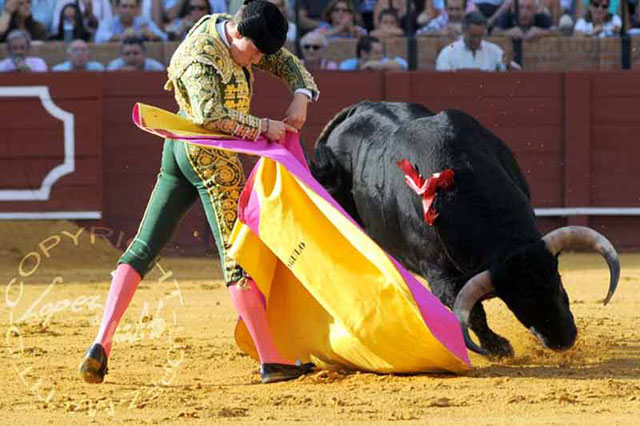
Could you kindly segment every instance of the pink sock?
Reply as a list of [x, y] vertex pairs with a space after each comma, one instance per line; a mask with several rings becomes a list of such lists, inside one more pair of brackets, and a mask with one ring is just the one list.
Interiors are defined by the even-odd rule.
[[236, 284], [229, 286], [229, 289], [233, 303], [238, 313], [247, 327], [255, 345], [259, 355], [261, 363], [270, 363], [293, 364], [292, 362], [282, 357], [276, 346], [269, 329], [267, 314], [263, 301], [263, 297], [253, 280], [247, 279], [247, 287], [243, 288]]
[[110, 353], [112, 344], [112, 340], [119, 322], [130, 303], [141, 279], [140, 275], [134, 268], [127, 264], [120, 264], [115, 270], [106, 302], [99, 331], [94, 343], [101, 343], [104, 347], [108, 357]]

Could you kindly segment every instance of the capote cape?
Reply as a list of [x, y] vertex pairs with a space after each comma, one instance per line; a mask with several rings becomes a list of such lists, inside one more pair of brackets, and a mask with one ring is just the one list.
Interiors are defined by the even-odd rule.
[[[136, 104], [133, 113], [134, 124], [146, 131], [164, 137], [260, 157], [249, 177], [239, 203], [238, 221], [234, 229], [230, 254], [253, 278], [264, 295], [271, 331], [278, 347], [286, 358], [313, 362], [324, 368], [340, 367], [382, 373], [448, 372], [463, 373], [471, 369], [459, 322], [455, 316], [413, 276], [369, 238], [311, 175], [305, 161], [296, 134], [289, 134], [281, 143], [269, 143], [261, 138], [257, 142], [232, 139], [228, 135], [212, 133], [175, 114], [143, 104]], [[257, 354], [247, 329], [239, 319], [235, 337], [240, 348], [257, 359]]]

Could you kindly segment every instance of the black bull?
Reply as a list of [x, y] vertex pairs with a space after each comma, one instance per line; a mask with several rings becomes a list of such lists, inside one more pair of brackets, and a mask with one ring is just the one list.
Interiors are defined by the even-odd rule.
[[[578, 246], [588, 246], [600, 252], [609, 264], [611, 277], [605, 305], [615, 290], [619, 275], [619, 260], [615, 250], [605, 237], [586, 227], [564, 227], [543, 236], [537, 228], [528, 185], [510, 149], [499, 139], [463, 111], [448, 110], [435, 115], [418, 104], [363, 102], [342, 111], [326, 126], [316, 143], [313, 171], [315, 177], [381, 247], [411, 270], [425, 277], [435, 295], [455, 312], [462, 324], [467, 346], [477, 352], [500, 356], [513, 356], [513, 349], [509, 342], [489, 329], [481, 300], [493, 297], [500, 298], [524, 326], [535, 334], [545, 346], [555, 350], [565, 350], [574, 345], [578, 333], [559, 274], [557, 257], [562, 250]], [[431, 227], [425, 223], [421, 198], [405, 184], [404, 174], [396, 164], [402, 158], [417, 166], [424, 177], [450, 168], [455, 172], [453, 186], [437, 193], [433, 206], [439, 215]], [[478, 347], [468, 336], [468, 325], [475, 332], [482, 347]]]

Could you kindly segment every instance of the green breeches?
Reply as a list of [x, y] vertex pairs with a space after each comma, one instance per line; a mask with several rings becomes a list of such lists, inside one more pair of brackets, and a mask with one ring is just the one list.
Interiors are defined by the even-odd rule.
[[215, 239], [221, 263], [224, 281], [228, 284], [243, 277], [243, 271], [235, 262], [227, 256], [230, 236], [237, 217], [238, 200], [246, 179], [237, 153], [197, 146], [184, 142], [166, 139], [163, 148], [161, 169], [135, 238], [117, 263], [128, 263], [143, 277], [153, 266], [162, 248], [169, 242], [182, 218], [199, 196]]

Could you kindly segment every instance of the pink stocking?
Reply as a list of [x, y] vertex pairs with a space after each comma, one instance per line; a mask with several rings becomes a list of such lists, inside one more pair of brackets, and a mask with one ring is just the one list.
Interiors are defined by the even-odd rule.
[[119, 322], [130, 303], [137, 288], [142, 278], [134, 268], [127, 264], [119, 264], [115, 271], [105, 306], [99, 331], [94, 343], [98, 343], [102, 344], [108, 357], [110, 353], [112, 344], [112, 340]]
[[263, 297], [253, 280], [246, 279], [247, 286], [242, 286], [235, 284], [229, 286], [230, 294], [234, 305], [238, 313], [247, 327], [258, 352], [262, 364], [269, 363], [294, 364], [281, 356], [276, 346], [269, 329], [267, 314], [263, 301]]

